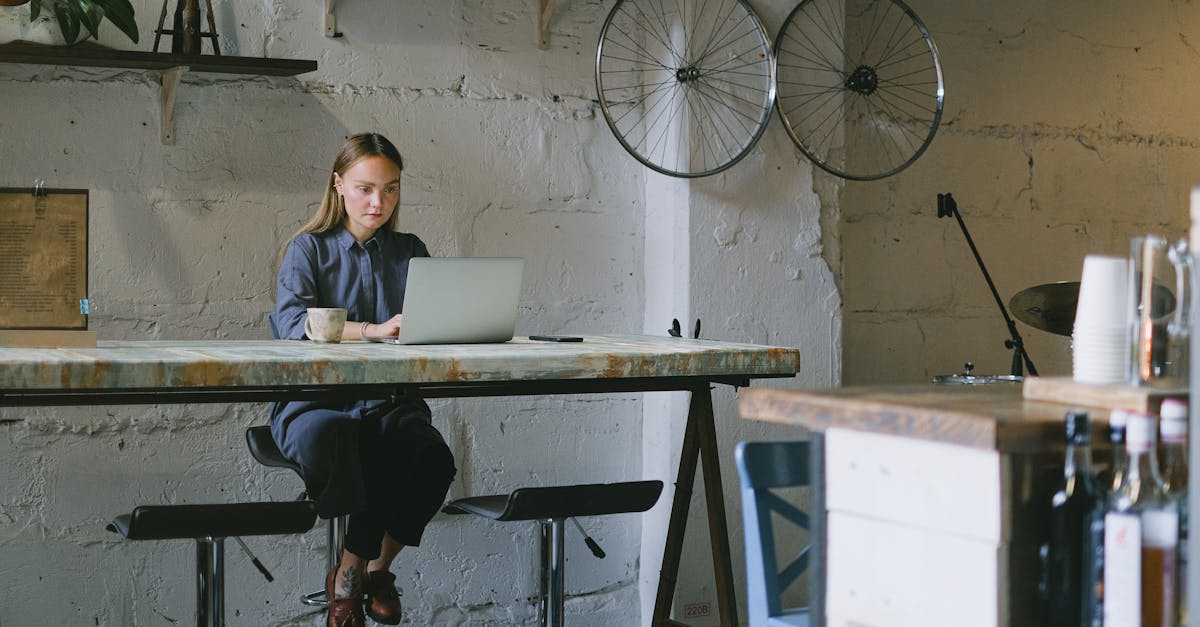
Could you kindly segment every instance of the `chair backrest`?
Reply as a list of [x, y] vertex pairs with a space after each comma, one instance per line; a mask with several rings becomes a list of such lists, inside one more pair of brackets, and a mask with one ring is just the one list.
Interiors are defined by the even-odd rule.
[[788, 563], [781, 566], [776, 558], [776, 537], [772, 514], [806, 530], [810, 527], [808, 515], [771, 490], [788, 487], [809, 486], [809, 443], [805, 441], [783, 442], [740, 442], [735, 449], [735, 461], [740, 477], [747, 565], [748, 607], [751, 626], [765, 625], [773, 618], [785, 616], [807, 616], [806, 608], [783, 608], [782, 594], [807, 569], [810, 545], [803, 546]]

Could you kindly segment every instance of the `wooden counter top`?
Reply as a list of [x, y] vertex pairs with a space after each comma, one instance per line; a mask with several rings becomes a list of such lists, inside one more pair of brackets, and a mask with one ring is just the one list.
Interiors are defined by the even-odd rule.
[[799, 351], [791, 348], [653, 336], [588, 336], [580, 343], [547, 343], [518, 338], [502, 344], [401, 346], [366, 342], [323, 344], [306, 341], [103, 341], [95, 348], [0, 348], [0, 398], [6, 391], [53, 390], [87, 391], [138, 388], [186, 389], [407, 383], [412, 384], [490, 382], [541, 380], [608, 380], [677, 377], [712, 378], [794, 376], [799, 367]]
[[[1061, 438], [1063, 418], [1072, 405], [1022, 399], [1021, 383], [996, 383], [981, 385], [934, 385], [872, 386], [796, 391], [760, 388], [744, 390], [739, 394], [739, 410], [742, 418], [795, 425], [818, 431], [839, 428], [905, 436], [1002, 452], [1038, 448]], [[1107, 420], [1109, 409], [1089, 408], [1094, 420]]]

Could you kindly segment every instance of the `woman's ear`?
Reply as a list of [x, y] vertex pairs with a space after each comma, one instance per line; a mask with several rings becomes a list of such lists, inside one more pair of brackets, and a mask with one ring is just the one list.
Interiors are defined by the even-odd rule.
[[335, 172], [333, 174], [333, 181], [335, 189], [338, 194], [342, 194], [342, 179], [339, 173]]

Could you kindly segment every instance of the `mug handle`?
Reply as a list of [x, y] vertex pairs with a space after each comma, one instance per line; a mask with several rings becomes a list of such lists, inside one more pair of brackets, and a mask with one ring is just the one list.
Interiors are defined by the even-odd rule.
[[313, 333], [312, 329], [310, 325], [310, 318], [306, 316], [304, 326], [305, 334], [308, 339], [313, 339]]

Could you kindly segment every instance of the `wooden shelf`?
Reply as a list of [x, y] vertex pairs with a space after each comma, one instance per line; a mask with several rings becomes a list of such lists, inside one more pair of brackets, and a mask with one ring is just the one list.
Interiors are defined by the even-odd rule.
[[191, 55], [119, 50], [85, 42], [72, 46], [58, 46], [19, 42], [0, 44], [0, 62], [7, 63], [102, 67], [150, 70], [163, 70], [175, 67], [185, 67], [198, 72], [244, 74], [274, 76], [292, 76], [316, 70], [317, 61], [233, 56]]
[[233, 56], [193, 55], [117, 50], [89, 42], [85, 42], [72, 46], [58, 46], [21, 42], [0, 44], [0, 63], [100, 67], [160, 71], [161, 94], [160, 101], [160, 115], [161, 119], [160, 138], [163, 144], [174, 144], [173, 111], [176, 91], [185, 71], [287, 77], [317, 70], [317, 61]]

